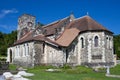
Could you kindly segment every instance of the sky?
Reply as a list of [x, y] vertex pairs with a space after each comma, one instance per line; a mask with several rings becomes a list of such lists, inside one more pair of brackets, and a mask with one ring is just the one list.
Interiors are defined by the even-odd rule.
[[109, 30], [113, 32], [115, 35], [120, 34], [120, 0], [1, 0], [0, 3], [0, 31], [4, 33], [9, 33], [12, 31], [17, 29], [18, 21], [19, 16], [26, 13], [26, 14], [30, 14], [36, 17], [36, 22], [41, 22], [39, 23], [45, 24], [45, 25], [55, 21], [66, 17], [70, 15], [72, 11], [73, 14], [74, 12], [74, 16], [77, 18], [87, 15], [88, 12], [89, 16], [105, 27]]

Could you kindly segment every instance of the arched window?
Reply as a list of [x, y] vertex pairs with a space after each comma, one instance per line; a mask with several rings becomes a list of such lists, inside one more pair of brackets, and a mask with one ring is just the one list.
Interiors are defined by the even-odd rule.
[[84, 40], [85, 39], [81, 38], [81, 48], [84, 48]]
[[112, 38], [109, 38], [109, 47], [111, 50], [112, 46]]
[[109, 48], [109, 43], [110, 45], [109, 41], [109, 37], [106, 37], [106, 48]]
[[95, 36], [94, 41], [94, 46], [97, 47], [98, 47], [98, 36]]
[[12, 50], [10, 48], [10, 64], [12, 61]]
[[29, 55], [29, 44], [27, 42], [27, 55]]

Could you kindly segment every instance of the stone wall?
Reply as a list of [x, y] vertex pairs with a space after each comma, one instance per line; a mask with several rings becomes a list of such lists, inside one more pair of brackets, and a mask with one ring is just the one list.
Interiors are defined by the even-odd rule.
[[[33, 47], [34, 42], [29, 42], [24, 44], [20, 44], [13, 47], [12, 47], [12, 62], [13, 64], [16, 64], [20, 66], [33, 67], [34, 66], [34, 57], [33, 56], [34, 56], [34, 47]], [[28, 47], [29, 49], [27, 49], [28, 51], [26, 51], [26, 48], [25, 47], [23, 47], [25, 44], [28, 44]], [[10, 56], [10, 54], [7, 55]], [[8, 61], [9, 61], [10, 57], [9, 58]], [[27, 52], [27, 53], [26, 53]]]
[[75, 66], [78, 62], [77, 58], [78, 60], [78, 48], [77, 43], [78, 45], [78, 40], [76, 38], [70, 45], [70, 46], [66, 48], [66, 51], [67, 55], [65, 56], [69, 56], [65, 58], [67, 59], [66, 63], [70, 64], [74, 64]]
[[[89, 64], [94, 66], [95, 65], [104, 65], [108, 64], [113, 65], [113, 62], [116, 62], [112, 59], [114, 59], [113, 50], [113, 38], [112, 34], [106, 32], [102, 32], [102, 31], [100, 32], [90, 32], [82, 33], [71, 43], [69, 47], [63, 47], [53, 46], [50, 44], [45, 43], [36, 41], [30, 42], [28, 42], [21, 44], [8, 48], [8, 55], [7, 59], [8, 63], [10, 61], [15, 64], [17, 64], [21, 66], [26, 66], [31, 67], [37, 65], [43, 64], [58, 65], [62, 65], [67, 63], [70, 64], [80, 65], [82, 64], [89, 65]], [[98, 46], [95, 46], [95, 40], [94, 40], [97, 35], [98, 39]], [[10, 54], [12, 51], [12, 56], [10, 59]], [[12, 58], [12, 62], [11, 60]]]
[[46, 44], [45, 47], [45, 51], [44, 56], [45, 54], [44, 58], [46, 59], [44, 59], [46, 64], [55, 65], [63, 65], [64, 64], [66, 59], [66, 55], [63, 51], [63, 50], [57, 47], [52, 46], [48, 44]]
[[114, 55], [113, 51], [114, 53], [113, 48], [113, 36], [111, 34], [107, 33], [104, 34], [106, 35], [105, 38], [106, 39], [105, 46], [105, 57], [106, 55], [105, 60], [107, 62], [115, 62], [113, 61], [114, 57]]
[[[104, 32], [94, 32], [90, 34], [93, 36], [91, 36], [92, 40], [91, 43], [92, 44], [91, 48], [92, 46], [91, 51], [91, 62], [94, 63], [105, 62], [104, 57], [105, 57], [104, 53], [105, 54], [104, 50], [105, 50], [104, 44], [105, 46], [104, 42], [105, 44], [104, 35], [105, 37]], [[98, 46], [96, 47], [95, 45], [95, 41], [94, 40], [97, 35], [98, 37]]]
[[35, 57], [35, 62], [34, 60], [35, 65], [39, 65], [43, 63], [44, 63], [44, 44], [45, 43], [36, 41], [34, 44], [35, 54], [34, 59]]
[[[80, 63], [82, 64], [91, 63], [89, 64], [94, 63], [92, 64], [96, 63], [94, 64], [99, 63], [97, 64], [113, 62], [113, 38], [111, 34], [109, 34], [109, 36], [111, 40], [112, 41], [108, 44], [109, 43], [105, 41], [108, 41], [106, 40], [106, 36], [108, 36], [108, 34], [105, 34], [107, 33], [100, 31], [102, 32], [88, 32], [80, 34], [80, 36], [78, 38], [78, 48], [81, 50], [78, 50], [78, 55], [80, 54], [79, 59], [77, 60], [81, 60]], [[95, 40], [94, 40], [97, 35], [98, 39], [98, 45], [96, 48], [95, 44]], [[82, 37], [84, 40], [84, 48], [80, 47], [82, 46], [81, 39]], [[108, 49], [105, 47], [108, 46], [108, 45], [112, 48]]]
[[18, 22], [18, 27], [17, 32], [18, 30], [17, 39], [18, 40], [24, 36], [24, 35], [30, 31], [35, 28], [35, 17], [27, 14], [23, 14], [23, 15], [19, 17]]

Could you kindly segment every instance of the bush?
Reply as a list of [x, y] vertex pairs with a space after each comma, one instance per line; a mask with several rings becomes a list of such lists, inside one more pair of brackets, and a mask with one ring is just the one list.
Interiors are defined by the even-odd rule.
[[60, 68], [65, 69], [71, 69], [71, 66], [67, 65], [69, 64], [64, 64], [63, 67]]
[[4, 57], [0, 57], [0, 61], [6, 61], [6, 58]]
[[56, 69], [57, 67], [50, 65], [39, 65], [34, 67], [36, 69]]
[[92, 70], [93, 69], [82, 66], [76, 66], [76, 67], [72, 69], [68, 69], [64, 71], [67, 73], [74, 74], [85, 74], [91, 72]]
[[93, 71], [91, 70], [93, 69], [88, 67], [82, 66], [76, 66], [76, 69], [84, 72], [84, 71], [89, 72]]

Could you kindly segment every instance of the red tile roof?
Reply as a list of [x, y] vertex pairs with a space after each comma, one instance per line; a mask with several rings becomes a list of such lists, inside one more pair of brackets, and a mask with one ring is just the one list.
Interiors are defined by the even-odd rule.
[[27, 33], [25, 36], [18, 40], [13, 44], [13, 46], [19, 44], [24, 43], [30, 41], [41, 41], [51, 44], [55, 46], [59, 45], [59, 44], [53, 41], [48, 38], [47, 38], [43, 35], [41, 35], [41, 34], [33, 37], [33, 32], [35, 31], [30, 31], [32, 32]]
[[70, 45], [74, 39], [78, 36], [79, 32], [91, 30], [89, 31], [91, 31], [95, 30], [93, 31], [98, 30], [96, 31], [100, 30], [104, 30], [109, 32], [112, 33], [112, 32], [108, 30], [104, 27], [88, 16], [84, 16], [84, 17], [77, 19], [73, 21], [71, 21], [71, 22], [67, 27], [67, 28], [63, 33], [56, 41], [57, 43], [63, 46], [67, 46], [66, 47]]
[[69, 46], [71, 43], [72, 41], [73, 43], [73, 41], [78, 35], [80, 31], [76, 28], [69, 28], [71, 29], [66, 29], [63, 33], [56, 41], [56, 43], [57, 43], [65, 47]]
[[84, 16], [84, 17], [77, 19], [70, 25], [66, 28], [76, 28], [80, 30], [81, 31], [95, 30], [104, 30], [112, 33], [112, 32], [108, 30], [100, 24], [98, 23], [90, 17], [88, 16]]
[[56, 33], [56, 28], [60, 28], [65, 27], [69, 24], [70, 20], [70, 19], [71, 18], [67, 17], [61, 20], [59, 20], [51, 24], [50, 24], [43, 26], [42, 30], [43, 28], [43, 31], [46, 31], [44, 35], [46, 36], [53, 35]]
[[[32, 31], [28, 33], [22, 38], [15, 43], [14, 45], [15, 45], [29, 41], [34, 40], [42, 41], [53, 44], [54, 45], [62, 46], [66, 47], [70, 45], [73, 41], [79, 34], [80, 32], [87, 31], [102, 31], [100, 30], [105, 31], [107, 31], [111, 33], [112, 33], [112, 32], [108, 30], [104, 27], [98, 23], [90, 17], [88, 16], [84, 16], [84, 17], [77, 19], [74, 20], [70, 22], [70, 18], [68, 17], [61, 20], [55, 22], [51, 24], [45, 25], [47, 26], [42, 27], [42, 30], [46, 30], [46, 34], [34, 36], [33, 38], [33, 35], [34, 31]], [[65, 29], [63, 32], [55, 41], [51, 40], [45, 36], [53, 35], [57, 32], [55, 30], [56, 28], [60, 28], [62, 27], [66, 28]], [[36, 28], [35, 30], [37, 30]]]
[[27, 41], [31, 40], [33, 31], [28, 32], [25, 36], [24, 36], [15, 42], [13, 45], [16, 45]]

